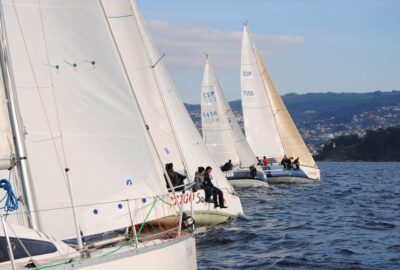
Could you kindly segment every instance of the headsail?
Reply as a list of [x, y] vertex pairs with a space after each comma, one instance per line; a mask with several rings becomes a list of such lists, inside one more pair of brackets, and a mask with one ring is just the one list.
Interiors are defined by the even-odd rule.
[[247, 140], [255, 154], [261, 158], [264, 156], [277, 158], [284, 156], [284, 151], [282, 143], [268, 96], [260, 69], [258, 65], [255, 46], [251, 38], [246, 25], [245, 24], [243, 35], [241, 55], [241, 93], [245, 131]]
[[[161, 141], [163, 136], [167, 136], [171, 142], [175, 137], [176, 143], [170, 154], [173, 158], [169, 158], [165, 157], [164, 164], [169, 160], [183, 160], [177, 164], [184, 164], [189, 175], [193, 176], [198, 166], [210, 166], [214, 168], [213, 174], [216, 181], [216, 185], [233, 193], [233, 189], [226, 178], [213, 159], [205, 146], [199, 133], [193, 123], [168, 73], [164, 64], [163, 58], [158, 52], [147, 30], [144, 22], [136, 6], [135, 1], [125, 0], [101, 0], [104, 6], [118, 47], [123, 57], [123, 60], [129, 71], [129, 77], [142, 108], [146, 122], [149, 126], [157, 145], [159, 153], [165, 151], [165, 147], [163, 147]], [[138, 82], [144, 78], [134, 74], [139, 67], [132, 64], [132, 56], [142, 57], [143, 63], [142, 69], [147, 70], [146, 75], [147, 80], [152, 80], [151, 86]], [[164, 129], [164, 134], [158, 133], [153, 129], [157, 129], [162, 125], [170, 126]], [[151, 99], [157, 99], [158, 109], [156, 109], [155, 102], [151, 102]], [[151, 110], [155, 111], [158, 117], [151, 116]], [[154, 107], [146, 110], [146, 106]], [[149, 93], [146, 96], [143, 92]], [[178, 146], [180, 151], [177, 150]]]
[[300, 164], [312, 167], [317, 167], [317, 164], [315, 162], [301, 136], [280, 96], [275, 87], [259, 53], [257, 53], [257, 58], [260, 69], [265, 83], [269, 98], [271, 102], [271, 107], [275, 117], [275, 119], [286, 155], [289, 157], [300, 158]]
[[[4, 12], [13, 69], [21, 117], [27, 133], [25, 140], [43, 231], [62, 239], [74, 236], [70, 199], [67, 192], [66, 181], [68, 176], [72, 184], [80, 227], [84, 235], [94, 234], [129, 226], [133, 223], [141, 223], [155, 197], [167, 193], [161, 165], [157, 161], [145, 133], [145, 128], [120, 60], [102, 8], [98, 0], [44, 0], [40, 1], [14, 0], [4, 2]], [[149, 220], [158, 218], [175, 213], [175, 209], [160, 204], [149, 216]]]
[[[275, 87], [264, 64], [260, 55], [256, 49], [254, 43], [251, 39], [247, 26], [244, 26], [242, 56], [242, 62], [246, 63], [246, 55], [251, 54], [253, 63], [257, 70], [257, 74], [261, 74], [263, 84], [261, 89], [265, 91], [263, 94], [261, 90], [256, 94], [261, 94], [264, 100], [268, 102], [273, 118], [270, 114], [258, 116], [263, 120], [259, 120], [256, 122], [266, 127], [270, 126], [272, 128], [272, 132], [267, 133], [265, 137], [268, 141], [276, 141], [279, 135], [280, 144], [283, 148], [285, 154], [289, 157], [299, 157], [302, 165], [313, 167], [317, 167], [315, 162], [296, 127], [280, 96]], [[243, 90], [242, 95], [245, 90], [246, 80], [251, 80], [251, 75], [247, 76], [244, 63], [242, 65], [242, 86]], [[282, 157], [284, 153], [279, 154], [274, 152], [274, 154], [267, 153], [268, 156], [278, 158]], [[270, 119], [274, 119], [274, 123], [270, 123]], [[252, 128], [248, 129], [251, 133]], [[274, 132], [276, 128], [278, 132]], [[261, 98], [259, 95], [257, 98]]]
[[221, 165], [231, 159], [234, 164], [239, 164], [243, 167], [248, 167], [257, 163], [255, 156], [247, 142], [225, 97], [210, 61], [207, 59], [205, 66], [202, 88], [201, 105], [201, 113], [203, 137], [204, 141], [218, 163]]

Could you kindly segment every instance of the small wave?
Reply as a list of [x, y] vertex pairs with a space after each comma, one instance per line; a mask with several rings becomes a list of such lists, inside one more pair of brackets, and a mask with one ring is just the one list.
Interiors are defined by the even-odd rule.
[[388, 248], [388, 249], [396, 252], [400, 252], [400, 244], [396, 245], [393, 245], [389, 247]]
[[373, 230], [390, 230], [396, 228], [396, 225], [391, 223], [383, 222], [375, 222], [371, 221], [373, 222], [367, 222], [363, 224], [359, 224], [355, 225], [355, 227], [364, 229]]
[[343, 248], [345, 249], [341, 249], [336, 252], [338, 254], [345, 255], [349, 255], [358, 254], [353, 251], [349, 249]]

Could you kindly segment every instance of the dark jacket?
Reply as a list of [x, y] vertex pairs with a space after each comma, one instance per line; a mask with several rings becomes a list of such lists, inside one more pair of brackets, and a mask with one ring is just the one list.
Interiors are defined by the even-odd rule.
[[[174, 187], [180, 186], [184, 184], [184, 181], [182, 180], [186, 179], [186, 176], [183, 175], [176, 172], [172, 170], [171, 170], [167, 171], [167, 172], [173, 186]], [[167, 188], [169, 189], [170, 187], [168, 181], [167, 182]]]
[[207, 187], [213, 187], [213, 186], [210, 175], [206, 172], [204, 175], [204, 186]]
[[233, 169], [233, 167], [232, 163], [228, 162], [224, 164], [222, 168], [222, 171], [229, 171]]

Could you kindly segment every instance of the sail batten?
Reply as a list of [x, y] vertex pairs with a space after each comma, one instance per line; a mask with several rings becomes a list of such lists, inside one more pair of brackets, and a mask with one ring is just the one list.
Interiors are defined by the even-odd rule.
[[[25, 143], [37, 199], [39, 213], [43, 231], [61, 239], [75, 237], [70, 199], [67, 189], [66, 176], [72, 184], [80, 228], [84, 235], [96, 234], [141, 223], [155, 198], [167, 194], [162, 168], [154, 155], [128, 81], [126, 77], [99, 1], [93, 0], [43, 0], [39, 2], [30, 0], [4, 1], [4, 12], [16, 89], [21, 117], [26, 130]], [[158, 202], [148, 221], [175, 214], [175, 209]], [[52, 85], [48, 89], [37, 86]]]

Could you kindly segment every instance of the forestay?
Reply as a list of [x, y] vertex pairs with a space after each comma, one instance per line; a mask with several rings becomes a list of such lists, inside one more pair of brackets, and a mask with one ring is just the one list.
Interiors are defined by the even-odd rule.
[[246, 25], [244, 27], [241, 54], [241, 93], [245, 131], [247, 140], [254, 153], [261, 158], [262, 156], [273, 157], [281, 157], [285, 154], [278, 129], [271, 106], [269, 98], [257, 60], [255, 46], [251, 38]]
[[[167, 159], [164, 154], [164, 163], [171, 159], [178, 163], [181, 157], [182, 163], [186, 164], [188, 174], [191, 179], [199, 166], [210, 166], [214, 168], [213, 173], [216, 185], [233, 193], [233, 189], [211, 156], [200, 135], [193, 123], [165, 67], [163, 59], [157, 50], [148, 32], [141, 16], [134, 1], [124, 0], [103, 0], [102, 2], [106, 11], [116, 42], [121, 53], [123, 60], [129, 71], [129, 77], [139, 101], [143, 110], [145, 119], [151, 130], [156, 129], [161, 125], [169, 123], [170, 127], [165, 129], [165, 134], [169, 133], [168, 138], [176, 137], [177, 145], [169, 154], [174, 157]], [[132, 73], [136, 72], [128, 59], [134, 55], [138, 56], [142, 52], [146, 52], [145, 57], [140, 58], [142, 62], [142, 68], [147, 70], [147, 79], [153, 81], [151, 85], [146, 86], [137, 81], [144, 79]], [[152, 109], [159, 114], [165, 114], [157, 118], [149, 115], [150, 110], [145, 109], [146, 106], [155, 106], [140, 92], [149, 92], [148, 97], [157, 98], [160, 110]], [[157, 145], [158, 152], [161, 153], [165, 150], [160, 141], [163, 139], [155, 133], [152, 133]], [[161, 105], [161, 100], [163, 103], [164, 108]], [[180, 148], [179, 152], [175, 149]]]
[[243, 167], [248, 167], [257, 163], [255, 156], [247, 142], [225, 97], [210, 61], [207, 59], [205, 66], [202, 88], [201, 105], [201, 113], [203, 137], [204, 141], [218, 163], [221, 165], [231, 159], [234, 164], [239, 164]]
[[[84, 235], [99, 233], [143, 222], [145, 216], [155, 196], [167, 193], [161, 167], [156, 158], [145, 133], [145, 129], [111, 35], [106, 18], [98, 0], [15, 0], [3, 1], [6, 25], [20, 111], [27, 134], [25, 140], [43, 231], [49, 234], [63, 239], [75, 236], [72, 218], [71, 203], [67, 191], [66, 178], [68, 174], [76, 201], [79, 224]], [[149, 220], [172, 214], [176, 210], [159, 203], [150, 216]], [[132, 200], [128, 207], [127, 199]], [[69, 174], [64, 172], [69, 167]]]

